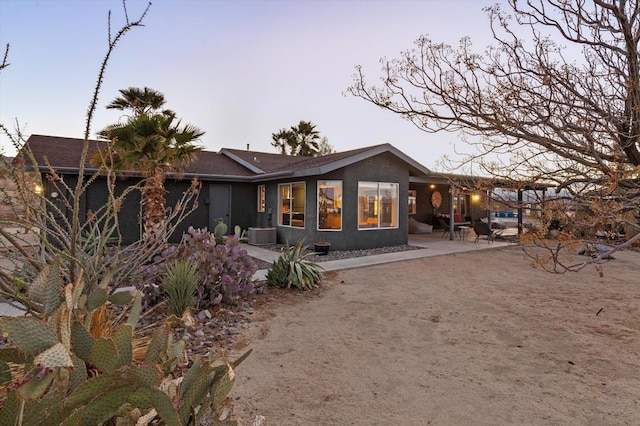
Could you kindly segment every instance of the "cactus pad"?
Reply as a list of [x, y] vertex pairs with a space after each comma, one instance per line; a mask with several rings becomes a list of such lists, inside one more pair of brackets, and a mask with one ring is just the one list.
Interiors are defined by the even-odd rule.
[[73, 367], [73, 362], [68, 351], [62, 343], [58, 343], [36, 356], [33, 362], [36, 365], [40, 365], [47, 368], [69, 367]]
[[29, 355], [35, 356], [58, 343], [58, 339], [54, 331], [41, 321], [35, 318], [29, 317], [0, 317], [0, 329], [7, 334], [10, 341], [20, 350]]

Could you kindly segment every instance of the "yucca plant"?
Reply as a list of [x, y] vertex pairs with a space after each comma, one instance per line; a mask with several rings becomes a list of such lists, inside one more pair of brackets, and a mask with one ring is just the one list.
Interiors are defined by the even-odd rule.
[[292, 284], [301, 290], [312, 289], [321, 283], [322, 279], [321, 272], [323, 270], [322, 266], [317, 263], [307, 260], [307, 258], [315, 253], [311, 252], [307, 252], [308, 245], [304, 245], [304, 240], [300, 240], [293, 246], [286, 244], [280, 257], [275, 261], [267, 272], [266, 276], [267, 284], [276, 287], [285, 287], [290, 288]]
[[167, 304], [168, 302], [169, 313], [181, 317], [184, 312], [189, 308], [193, 307], [194, 298], [198, 285], [199, 279], [197, 265], [192, 261], [188, 259], [179, 259], [168, 265], [166, 269], [166, 274], [162, 281], [162, 288], [168, 294]]

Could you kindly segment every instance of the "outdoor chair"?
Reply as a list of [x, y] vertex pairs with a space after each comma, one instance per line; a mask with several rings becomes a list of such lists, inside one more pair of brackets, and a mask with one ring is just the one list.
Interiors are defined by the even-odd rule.
[[[439, 223], [440, 225], [443, 229], [443, 233], [441, 237], [444, 238], [444, 237], [449, 235], [450, 233], [450, 227], [448, 223], [442, 218], [438, 218]], [[459, 227], [454, 225], [454, 233], [459, 235], [460, 237], [460, 232], [461, 232]]]
[[490, 229], [488, 224], [480, 221], [473, 223], [473, 228], [476, 235], [475, 242], [477, 243], [481, 236], [487, 239], [488, 243], [492, 243], [494, 239], [494, 231]]
[[413, 217], [409, 217], [408, 226], [409, 234], [419, 234], [432, 233], [433, 226], [429, 224], [420, 222]]

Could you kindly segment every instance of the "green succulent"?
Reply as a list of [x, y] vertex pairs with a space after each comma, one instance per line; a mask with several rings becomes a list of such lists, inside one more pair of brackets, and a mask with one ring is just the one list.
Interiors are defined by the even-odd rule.
[[165, 275], [162, 281], [162, 287], [168, 296], [167, 302], [170, 313], [179, 317], [189, 308], [193, 307], [195, 294], [198, 286], [199, 280], [197, 265], [192, 261], [188, 259], [180, 259], [167, 266]]
[[[204, 416], [219, 410], [233, 384], [234, 368], [247, 357], [250, 351], [234, 362], [229, 362], [225, 357], [209, 357], [197, 359], [179, 384], [173, 376], [185, 354], [184, 341], [173, 342], [172, 326], [181, 322], [173, 316], [156, 330], [149, 344], [143, 361], [133, 361], [133, 330], [139, 316], [141, 295], [138, 291], [120, 292], [108, 296], [105, 289], [97, 288], [87, 294], [83, 293], [84, 284], [80, 278], [74, 283], [63, 286], [61, 275], [55, 267], [43, 268], [34, 281], [39, 282], [38, 292], [43, 298], [48, 314], [46, 318], [25, 317], [0, 317], [0, 330], [11, 344], [0, 349], [0, 387], [5, 387], [7, 396], [0, 407], [0, 424], [30, 425], [43, 424], [98, 424], [115, 421], [115, 424], [136, 424], [131, 419], [141, 415], [160, 419], [167, 425], [197, 424]], [[119, 305], [120, 316], [112, 322], [112, 332], [98, 338], [94, 337], [96, 312], [104, 309], [109, 305]], [[11, 371], [10, 364], [19, 366], [18, 370]]]
[[267, 284], [276, 287], [285, 287], [289, 288], [293, 285], [301, 290], [305, 290], [314, 288], [322, 282], [321, 270], [323, 270], [322, 266], [317, 263], [308, 260], [307, 258], [315, 253], [307, 251], [309, 245], [304, 245], [304, 241], [300, 240], [293, 246], [286, 244], [281, 255], [273, 263], [267, 272], [266, 276]]

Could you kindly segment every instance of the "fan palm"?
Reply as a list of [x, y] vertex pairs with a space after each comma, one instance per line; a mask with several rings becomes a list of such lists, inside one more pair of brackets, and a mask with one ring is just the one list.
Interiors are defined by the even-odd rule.
[[112, 141], [110, 156], [99, 155], [100, 160], [94, 156], [94, 163], [105, 158], [110, 158], [112, 167], [116, 170], [138, 171], [146, 178], [142, 189], [142, 202], [145, 225], [145, 233], [151, 230], [165, 217], [165, 193], [164, 184], [167, 173], [180, 173], [187, 164], [194, 160], [196, 155], [202, 148], [193, 143], [205, 133], [193, 125], [181, 125], [180, 121], [175, 119], [175, 113], [166, 113], [153, 115], [142, 113], [131, 118], [124, 123], [112, 124], [99, 132], [99, 138]]
[[321, 139], [320, 132], [316, 130], [316, 126], [310, 122], [300, 121], [298, 125], [291, 127], [291, 132], [293, 133], [295, 146], [292, 147], [292, 155], [309, 156], [316, 156], [319, 150], [319, 144]]
[[295, 136], [293, 132], [285, 129], [281, 129], [278, 133], [273, 133], [271, 145], [275, 147], [281, 154], [287, 154], [288, 150], [292, 149], [295, 142]]
[[[133, 111], [134, 116], [155, 113], [161, 109], [166, 102], [164, 95], [160, 92], [147, 87], [142, 88], [129, 87], [129, 88], [119, 90], [121, 96], [113, 100], [106, 108], [111, 109], [125, 110], [129, 109]], [[167, 110], [163, 113], [171, 114], [171, 111]]]

